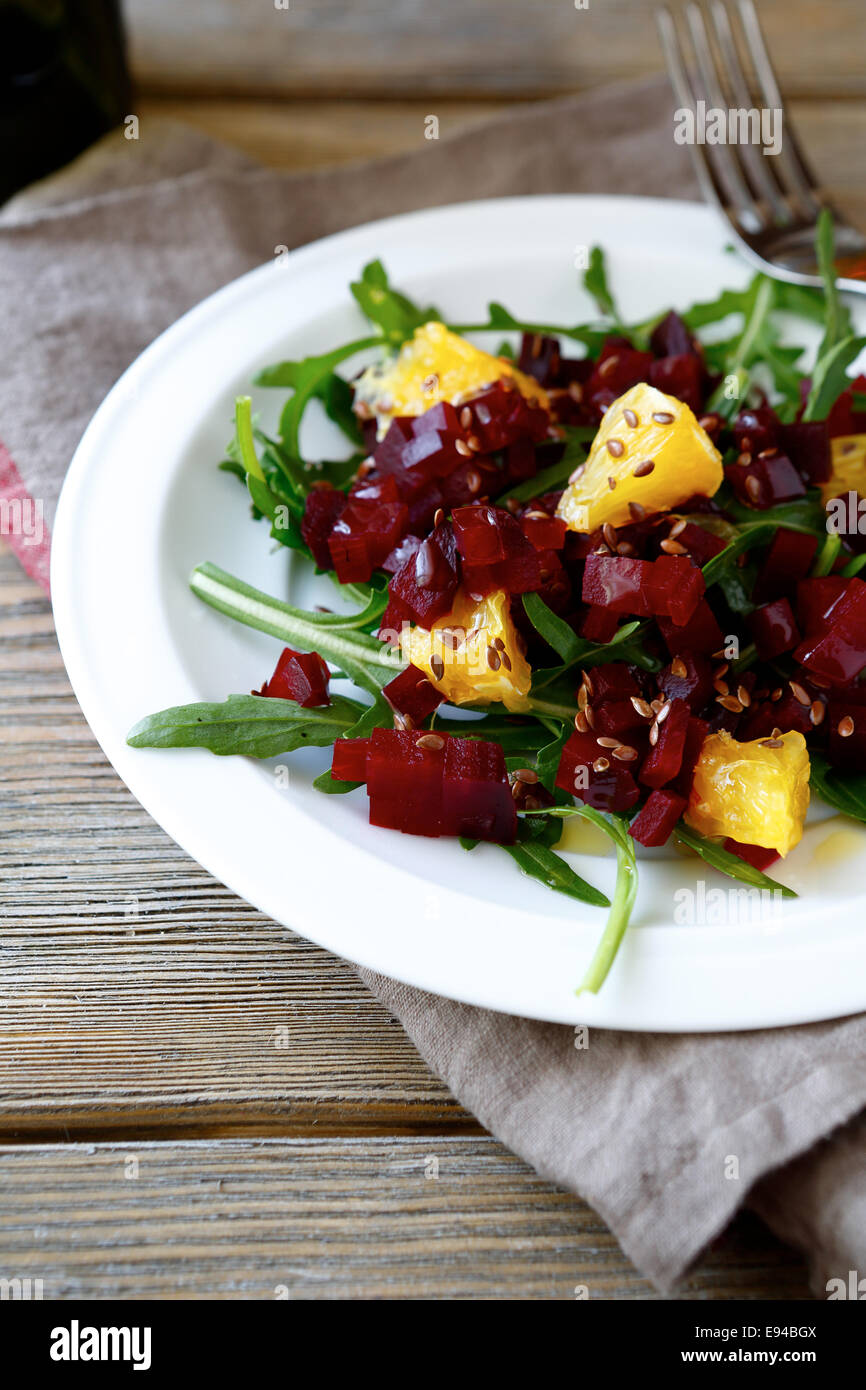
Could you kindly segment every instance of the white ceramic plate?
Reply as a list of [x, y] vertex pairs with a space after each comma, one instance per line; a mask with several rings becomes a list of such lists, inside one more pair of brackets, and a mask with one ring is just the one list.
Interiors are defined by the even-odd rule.
[[[604, 913], [559, 896], [523, 876], [498, 848], [483, 845], [468, 855], [453, 841], [420, 839], [368, 827], [366, 795], [323, 797], [309, 783], [328, 763], [327, 750], [308, 750], [265, 764], [192, 750], [131, 750], [124, 735], [142, 715], [169, 705], [250, 690], [271, 671], [280, 644], [221, 617], [192, 597], [186, 581], [192, 566], [207, 559], [270, 592], [308, 603], [318, 586], [331, 604], [335, 591], [327, 579], [312, 580], [305, 562], [273, 550], [264, 525], [253, 525], [238, 481], [215, 468], [231, 432], [233, 400], [262, 364], [329, 348], [366, 331], [346, 287], [368, 259], [382, 257], [395, 284], [459, 321], [476, 321], [492, 298], [535, 321], [575, 322], [595, 315], [575, 272], [576, 248], [599, 242], [607, 251], [614, 291], [630, 319], [711, 297], [724, 285], [745, 284], [747, 269], [724, 249], [724, 235], [714, 216], [698, 205], [623, 198], [549, 197], [474, 203], [382, 221], [326, 239], [242, 277], [187, 314], [142, 354], [105, 399], [80, 444], [63, 489], [53, 541], [52, 582], [57, 630], [74, 689], [102, 748], [139, 800], [176, 841], [225, 884], [273, 918], [345, 957], [431, 991], [522, 1016], [631, 1029], [707, 1031], [771, 1026], [841, 1015], [866, 1008], [866, 833], [837, 818], [819, 818], [777, 874], [801, 895], [751, 921], [753, 905], [727, 895], [739, 886], [675, 851], [644, 856], [635, 918], [613, 970], [598, 998], [574, 994], [604, 923]], [[614, 879], [613, 857], [583, 850], [572, 861], [579, 872], [610, 893]], [[325, 455], [336, 446], [324, 419], [306, 434], [308, 453]], [[259, 390], [253, 400], [266, 425], [274, 423], [284, 393]]]

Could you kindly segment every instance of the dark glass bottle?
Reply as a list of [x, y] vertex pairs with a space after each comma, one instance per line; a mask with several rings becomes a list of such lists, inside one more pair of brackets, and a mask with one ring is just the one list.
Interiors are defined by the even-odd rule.
[[122, 23], [117, 0], [0, 0], [0, 203], [27, 184], [62, 166], [129, 114], [130, 86], [126, 63]]

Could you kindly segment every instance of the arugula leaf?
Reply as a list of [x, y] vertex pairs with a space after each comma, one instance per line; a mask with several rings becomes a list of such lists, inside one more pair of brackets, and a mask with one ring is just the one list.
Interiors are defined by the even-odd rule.
[[608, 333], [607, 329], [589, 327], [585, 325], [571, 326], [532, 322], [516, 318], [501, 304], [495, 301], [488, 304], [488, 319], [484, 322], [457, 324], [451, 323], [447, 325], [451, 331], [463, 335], [471, 333], [510, 331], [543, 336], [563, 337], [584, 344], [591, 355], [597, 355]]
[[702, 836], [681, 821], [674, 832], [679, 840], [699, 854], [704, 861], [728, 876], [756, 887], [780, 893], [784, 896], [792, 898], [798, 896], [795, 891], [769, 877], [742, 859], [726, 850], [720, 845]]
[[866, 774], [832, 767], [823, 756], [812, 751], [810, 755], [811, 769], [810, 780], [821, 799], [831, 806], [858, 821], [866, 824]]
[[[749, 368], [759, 354], [767, 317], [774, 303], [774, 282], [760, 275], [755, 277], [746, 293], [743, 309], [744, 323], [734, 348], [722, 366], [725, 379], [719, 385], [707, 403], [706, 409], [730, 419], [738, 412], [742, 396], [749, 382]], [[735, 395], [727, 395], [728, 380], [731, 376], [737, 379], [737, 390]]]
[[352, 629], [350, 623], [359, 621], [363, 615], [356, 615], [348, 622], [337, 615], [312, 612], [294, 607], [272, 597], [232, 576], [211, 563], [206, 563], [193, 570], [189, 584], [196, 595], [212, 607], [236, 620], [308, 651], [316, 651], [339, 667], [352, 681], [375, 696], [380, 690], [405, 664], [401, 656], [392, 652], [374, 637]]
[[327, 706], [306, 709], [288, 699], [236, 694], [219, 703], [202, 702], [168, 708], [148, 716], [137, 723], [128, 735], [127, 744], [139, 748], [199, 747], [221, 756], [241, 754], [258, 758], [265, 758], [289, 752], [302, 746], [329, 746], [357, 720], [360, 707], [357, 702], [337, 697]]
[[610, 318], [618, 325], [623, 325], [608, 285], [604, 253], [600, 246], [593, 246], [590, 251], [589, 264], [583, 275], [583, 286], [594, 299], [601, 313]]
[[335, 367], [345, 360], [368, 348], [384, 346], [385, 340], [377, 335], [355, 340], [324, 354], [315, 355], [296, 361], [285, 361], [262, 369], [254, 379], [255, 385], [293, 388], [293, 393], [283, 410], [280, 423], [280, 431], [283, 443], [290, 457], [300, 462], [301, 456], [299, 437], [301, 419], [310, 400], [327, 392]]
[[846, 369], [860, 354], [866, 346], [866, 336], [851, 335], [836, 344], [816, 362], [812, 378], [812, 386], [802, 418], [806, 421], [825, 419], [838, 397], [851, 383]]
[[422, 310], [405, 295], [393, 289], [381, 261], [375, 259], [364, 267], [360, 280], [350, 284], [351, 292], [368, 319], [379, 326], [390, 344], [397, 347], [410, 338], [421, 324], [442, 318], [432, 305]]
[[522, 872], [553, 890], [593, 906], [610, 907], [610, 901], [607, 896], [595, 888], [582, 878], [551, 848], [533, 838], [527, 838], [522, 842], [501, 846], [518, 865]]

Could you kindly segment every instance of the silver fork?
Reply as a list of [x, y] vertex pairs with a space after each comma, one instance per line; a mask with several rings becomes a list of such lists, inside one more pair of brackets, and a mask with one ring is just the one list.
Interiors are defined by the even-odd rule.
[[[732, 19], [732, 5], [710, 0], [710, 23], [700, 5], [690, 2], [684, 11], [695, 64], [688, 63], [680, 29], [670, 8], [662, 6], [656, 19], [671, 82], [680, 107], [697, 113], [697, 101], [704, 100], [707, 109], [771, 111], [780, 113], [782, 140], [780, 153], [768, 156], [753, 144], [688, 144], [705, 199], [725, 216], [744, 255], [768, 276], [801, 285], [820, 286], [815, 251], [816, 222], [823, 207], [829, 207], [834, 219], [838, 287], [866, 295], [866, 239], [825, 198], [802, 152], [784, 105], [752, 0], [738, 0], [739, 26]], [[741, 56], [743, 50], [750, 55], [756, 86], [749, 82]]]

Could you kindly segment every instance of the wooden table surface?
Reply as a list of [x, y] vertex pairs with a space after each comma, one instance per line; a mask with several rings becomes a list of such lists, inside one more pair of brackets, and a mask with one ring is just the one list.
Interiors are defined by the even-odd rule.
[[[70, 690], [55, 639], [49, 603], [0, 543], [0, 1210], [0, 1276], [42, 1278], [45, 1297], [264, 1298], [573, 1298], [578, 1285], [600, 1299], [658, 1298], [590, 1207], [544, 1182], [485, 1132], [426, 1068], [397, 1024], [369, 995], [348, 966], [247, 907], [186, 856], [143, 811], [104, 759]], [[291, 5], [299, 41], [294, 69], [280, 63], [261, 7], [186, 5], [131, 3], [140, 115], [176, 115], [276, 166], [299, 169], [413, 147], [428, 110], [450, 127], [489, 115], [504, 103], [643, 72], [659, 60], [646, 46], [651, 4], [600, 3], [569, 61], [561, 7], [496, 0], [391, 3], [403, 26], [389, 33], [382, 5]], [[832, 190], [866, 222], [864, 89], [861, 0], [773, 0], [763, 6], [802, 136]], [[803, 1263], [746, 1214], [706, 1254], [678, 1294], [689, 1299], [809, 1297]], [[479, 35], [493, 22], [493, 68], [468, 57], [472, 21]], [[177, 43], [179, 23], [189, 34], [191, 12], [198, 22], [193, 43]]]

